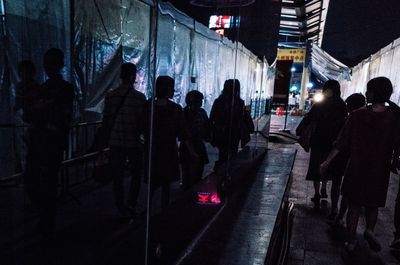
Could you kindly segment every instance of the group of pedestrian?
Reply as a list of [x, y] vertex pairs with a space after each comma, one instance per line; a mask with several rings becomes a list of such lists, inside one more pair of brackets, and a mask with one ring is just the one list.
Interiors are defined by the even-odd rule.
[[[154, 192], [160, 187], [162, 191], [161, 208], [164, 213], [168, 206], [170, 198], [170, 184], [175, 181], [181, 180], [184, 189], [188, 189], [202, 178], [205, 165], [209, 162], [205, 142], [210, 142], [219, 149], [219, 159], [216, 163], [216, 169], [230, 157], [236, 155], [240, 139], [240, 128], [245, 115], [244, 102], [240, 98], [240, 84], [238, 80], [226, 80], [222, 95], [214, 102], [210, 118], [202, 107], [204, 95], [196, 90], [190, 91], [186, 96], [186, 105], [184, 109], [172, 100], [175, 92], [175, 80], [168, 76], [159, 76], [156, 81], [155, 93], [154, 97], [147, 100], [143, 94], [135, 89], [136, 67], [133, 63], [123, 63], [121, 70], [121, 85], [106, 95], [103, 116], [103, 126], [108, 127], [110, 131], [108, 142], [113, 179], [114, 193], [117, 208], [124, 215], [134, 215], [142, 178], [150, 185], [150, 198], [153, 198]], [[123, 182], [126, 160], [130, 164], [131, 182], [128, 200], [124, 198]]]
[[[188, 189], [202, 178], [205, 165], [209, 162], [205, 142], [211, 142], [219, 151], [219, 158], [215, 166], [216, 171], [230, 157], [236, 156], [240, 139], [245, 142], [252, 130], [248, 120], [249, 116], [244, 107], [244, 101], [240, 99], [240, 84], [238, 80], [226, 80], [221, 96], [214, 102], [210, 118], [202, 107], [204, 96], [201, 92], [194, 90], [187, 93], [185, 108], [174, 102], [175, 80], [168, 76], [159, 76], [156, 81], [154, 98], [146, 99], [145, 95], [135, 88], [137, 69], [133, 63], [125, 63], [121, 65], [120, 78], [120, 85], [106, 93], [103, 114], [101, 140], [93, 146], [101, 153], [109, 146], [109, 162], [113, 185], [113, 192], [117, 209], [124, 216], [134, 216], [142, 181], [150, 183], [151, 199], [156, 189], [161, 187], [162, 191], [161, 209], [166, 212], [170, 198], [170, 182], [181, 180], [183, 189]], [[51, 48], [43, 56], [43, 66], [48, 79], [41, 85], [35, 79], [36, 66], [29, 60], [21, 61], [18, 65], [19, 82], [16, 87], [15, 112], [22, 110], [22, 119], [28, 126], [26, 138], [28, 147], [26, 167], [24, 171], [24, 188], [31, 204], [37, 208], [40, 216], [39, 228], [43, 236], [48, 239], [53, 239], [55, 223], [58, 177], [61, 164], [68, 146], [69, 129], [72, 121], [72, 108], [74, 97], [74, 90], [72, 85], [63, 79], [61, 71], [64, 66], [64, 54], [60, 49]], [[124, 185], [125, 170], [129, 168], [131, 177], [128, 197], [125, 196]], [[249, 135], [243, 137], [243, 130]]]
[[64, 152], [68, 146], [68, 136], [70, 125], [72, 118], [72, 110], [74, 95], [74, 90], [72, 85], [63, 79], [61, 71], [64, 66], [64, 56], [63, 51], [53, 48], [46, 51], [43, 58], [43, 66], [48, 79], [43, 84], [39, 84], [35, 79], [35, 65], [30, 61], [21, 61], [18, 65], [18, 72], [20, 80], [16, 87], [16, 101], [14, 109], [16, 112], [22, 109], [23, 113], [22, 117], [24, 122], [28, 125], [27, 140], [27, 144], [28, 148], [27, 152], [26, 167], [24, 173], [24, 187], [32, 205], [37, 208], [40, 216], [39, 229], [43, 236], [48, 239], [53, 238], [56, 209], [56, 202], [58, 178], [57, 177], [61, 163], [64, 157]]
[[[345, 248], [349, 253], [353, 253], [358, 244], [356, 234], [359, 217], [365, 207], [366, 229], [364, 233], [364, 237], [373, 251], [381, 251], [381, 246], [374, 234], [374, 230], [378, 216], [378, 208], [385, 206], [389, 183], [390, 171], [397, 173], [400, 147], [400, 108], [389, 99], [394, 89], [389, 79], [385, 77], [377, 77], [367, 82], [366, 97], [360, 94], [353, 94], [344, 101], [340, 98], [340, 85], [337, 81], [329, 80], [324, 84], [323, 89], [324, 100], [313, 105], [304, 122], [308, 126], [313, 126], [310, 141], [310, 162], [306, 180], [312, 180], [314, 184], [314, 195], [312, 200], [316, 209], [320, 208], [320, 199], [327, 198], [326, 181], [332, 181], [331, 192], [331, 211], [327, 218], [334, 227], [345, 226], [347, 234], [345, 242]], [[400, 194], [397, 199], [395, 213], [395, 240], [391, 243], [392, 248], [400, 249]], [[342, 221], [347, 212], [346, 223]], [[339, 205], [340, 192], [342, 197]], [[322, 189], [319, 182], [323, 182]]]

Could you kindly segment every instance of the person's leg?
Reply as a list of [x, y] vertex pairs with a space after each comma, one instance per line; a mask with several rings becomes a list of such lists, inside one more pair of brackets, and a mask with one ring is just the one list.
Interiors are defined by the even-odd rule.
[[377, 222], [378, 214], [378, 208], [376, 207], [366, 207], [366, 227], [367, 225], [366, 229], [372, 232], [373, 232]]
[[182, 176], [182, 186], [185, 190], [189, 188], [191, 184], [191, 171], [192, 171], [190, 162], [186, 160], [187, 161], [181, 162]]
[[[395, 240], [396, 240], [400, 239], [400, 180], [399, 182], [399, 188], [396, 200], [394, 215], [394, 220], [395, 234]], [[400, 246], [400, 241], [399, 243], [399, 248]]]
[[194, 183], [196, 183], [202, 179], [204, 170], [204, 164], [205, 163], [201, 162], [197, 164], [196, 169], [195, 178]]
[[342, 196], [340, 205], [339, 212], [336, 218], [338, 220], [342, 220], [344, 217], [347, 211], [348, 207], [348, 203], [347, 199], [343, 196]]
[[228, 147], [224, 145], [222, 145], [217, 147], [218, 149], [218, 159], [215, 163], [214, 167], [214, 171], [218, 170], [228, 159]]
[[113, 190], [116, 206], [121, 213], [125, 213], [126, 208], [124, 198], [124, 185], [123, 180], [125, 168], [126, 156], [126, 151], [121, 148], [110, 147], [110, 163], [113, 176]]
[[338, 204], [340, 193], [341, 181], [341, 177], [339, 176], [334, 176], [332, 180], [331, 191], [331, 212], [328, 218], [333, 220], [336, 216], [338, 212]]
[[361, 207], [353, 203], [350, 203], [348, 211], [346, 220], [347, 226], [347, 232], [348, 242], [353, 243], [356, 241], [356, 235], [359, 217], [361, 212]]
[[319, 192], [320, 190], [320, 181], [318, 180], [314, 180], [313, 182], [314, 190], [315, 194], [314, 192], [314, 197], [311, 198], [311, 200], [314, 204], [314, 207], [319, 208], [320, 204], [320, 199], [321, 197]]
[[41, 162], [39, 158], [40, 154], [39, 150], [36, 148], [41, 148], [35, 146], [33, 141], [31, 140], [28, 147], [28, 151], [26, 159], [26, 164], [23, 176], [24, 180], [24, 186], [25, 192], [29, 199], [32, 204], [38, 207], [39, 184], [40, 174], [40, 162]]
[[364, 233], [365, 238], [369, 244], [370, 248], [375, 251], [379, 251], [381, 250], [381, 246], [380, 244], [374, 236], [374, 229], [376, 225], [378, 216], [378, 208], [376, 207], [368, 207], [367, 206], [365, 216], [366, 214], [366, 229]]
[[321, 190], [321, 198], [328, 198], [327, 191], [327, 181], [322, 181]]
[[54, 236], [57, 199], [57, 188], [59, 171], [64, 152], [61, 148], [57, 148], [57, 142], [49, 140], [49, 142], [43, 146], [43, 150], [41, 162], [40, 168], [39, 187], [40, 222], [39, 225], [41, 231], [45, 237], [50, 239]]
[[136, 206], [137, 201], [140, 191], [141, 184], [143, 171], [143, 151], [140, 149], [133, 149], [129, 151], [128, 156], [130, 163], [131, 174], [130, 191], [129, 189], [128, 205], [133, 208]]
[[315, 197], [320, 196], [320, 182], [319, 180], [315, 180], [313, 181], [314, 191]]

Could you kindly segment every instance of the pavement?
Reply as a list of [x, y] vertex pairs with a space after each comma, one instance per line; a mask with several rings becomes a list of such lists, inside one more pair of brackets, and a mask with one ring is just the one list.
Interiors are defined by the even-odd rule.
[[[33, 265], [37, 264], [44, 265], [58, 264], [63, 265], [95, 264], [114, 265], [118, 264], [125, 265], [128, 259], [142, 265], [141, 260], [144, 256], [145, 237], [144, 230], [146, 217], [147, 195], [147, 185], [143, 181], [137, 207], [138, 218], [132, 220], [121, 217], [115, 207], [111, 185], [102, 186], [90, 180], [70, 190], [68, 196], [59, 201], [56, 222], [57, 229], [55, 237], [55, 242], [50, 245], [41, 238], [37, 230], [38, 213], [26, 204], [22, 185], [0, 186], [0, 265], [26, 264]], [[220, 206], [204, 207], [195, 204], [186, 191], [181, 188], [180, 182], [172, 183], [171, 192], [171, 205], [178, 203], [183, 210], [177, 214], [182, 217], [175, 224], [171, 231], [161, 228], [170, 237], [176, 240], [164, 247], [164, 252], [169, 252], [178, 255], [180, 250], [185, 247], [182, 242], [188, 244], [196, 234], [218, 211]], [[160, 224], [158, 216], [160, 209], [161, 192], [157, 191], [153, 200], [151, 220], [156, 225]], [[210, 161], [204, 171], [204, 176], [209, 175], [217, 156], [217, 150], [208, 144], [208, 150]], [[260, 146], [266, 148], [266, 140], [262, 137], [256, 136], [251, 139], [250, 146]], [[256, 122], [262, 127], [268, 120], [262, 119]], [[171, 236], [175, 230], [177, 237]], [[172, 259], [173, 255], [168, 255], [167, 259]], [[182, 235], [185, 240], [178, 240]], [[128, 178], [124, 185], [128, 186]], [[197, 217], [194, 213], [200, 213]], [[168, 260], [169, 265], [172, 260]]]
[[[293, 179], [289, 200], [295, 204], [295, 210], [289, 256], [288, 265], [339, 265], [343, 264], [360, 265], [389, 265], [400, 264], [400, 257], [395, 253], [391, 253], [388, 247], [393, 238], [393, 217], [394, 203], [398, 187], [399, 176], [393, 175], [391, 179], [386, 207], [380, 209], [378, 222], [376, 228], [376, 235], [383, 248], [382, 252], [376, 253], [371, 252], [365, 243], [361, 235], [365, 227], [365, 222], [361, 218], [359, 225], [359, 240], [361, 244], [354, 256], [350, 257], [344, 252], [342, 247], [343, 237], [341, 232], [333, 231], [326, 221], [326, 216], [329, 211], [329, 200], [323, 203], [320, 211], [316, 212], [310, 199], [313, 195], [312, 183], [305, 181], [305, 175], [308, 167], [309, 155], [290, 137], [280, 136], [278, 140], [269, 143], [268, 148], [273, 150], [284, 149], [298, 150], [293, 169]], [[142, 221], [134, 222], [125, 219], [119, 218], [114, 206], [110, 186], [105, 186], [86, 193], [84, 186], [80, 205], [70, 199], [61, 203], [57, 220], [58, 226], [57, 237], [58, 241], [56, 245], [49, 247], [58, 255], [56, 264], [111, 264], [104, 261], [112, 259], [112, 250], [119, 246], [125, 246], [124, 251], [131, 256], [136, 256], [139, 251], [124, 243], [134, 242], [137, 246], [144, 243], [144, 236], [139, 228], [144, 225]], [[29, 264], [51, 265], [51, 263], [43, 263], [25, 262], [31, 257], [39, 257], [47, 254], [38, 243], [38, 237], [34, 232], [25, 239], [21, 240], [24, 222], [21, 222], [21, 216], [33, 216], [24, 224], [33, 227], [37, 223], [35, 212], [22, 213], [24, 203], [21, 187], [0, 188], [0, 265]], [[286, 126], [284, 126], [285, 117], [272, 115], [270, 129], [273, 135], [282, 134], [281, 130], [285, 129], [287, 134], [294, 131], [301, 118], [296, 116], [288, 116]], [[177, 182], [174, 187], [174, 195], [172, 202], [185, 195]], [[143, 220], [146, 192], [141, 195], [138, 212]], [[219, 208], [211, 208], [204, 212], [204, 220], [209, 219], [217, 212]], [[256, 136], [249, 145], [265, 144], [265, 139], [261, 136]], [[215, 150], [209, 149], [211, 156], [214, 160], [216, 155]], [[11, 248], [10, 244], [18, 242], [17, 250]], [[205, 175], [211, 171], [212, 162], [206, 170]], [[181, 230], [186, 233], [181, 224], [177, 224]], [[125, 263], [117, 261], [111, 265]], [[187, 223], [197, 221], [188, 219]], [[94, 183], [86, 184], [92, 187]], [[145, 184], [141, 189], [146, 190]]]
[[[288, 265], [389, 265], [400, 264], [400, 254], [390, 252], [389, 245], [393, 239], [393, 230], [394, 204], [398, 189], [399, 176], [392, 174], [387, 198], [386, 207], [379, 210], [379, 219], [375, 230], [376, 236], [383, 248], [381, 252], [377, 253], [372, 252], [368, 247], [362, 236], [365, 226], [364, 218], [360, 218], [358, 230], [358, 238], [360, 245], [354, 256], [348, 256], [343, 247], [344, 231], [336, 231], [331, 228], [326, 221], [326, 216], [329, 212], [330, 208], [329, 197], [322, 205], [321, 210], [317, 212], [313, 208], [313, 204], [310, 199], [313, 195], [313, 189], [312, 182], [305, 181], [309, 160], [309, 153], [307, 153], [297, 144], [288, 144], [298, 150], [293, 170], [293, 181], [289, 200], [295, 204], [294, 213], [294, 221], [290, 249], [290, 253]], [[283, 129], [284, 116], [277, 116], [273, 115], [271, 119], [271, 132], [277, 132]], [[297, 125], [300, 121], [302, 117], [289, 116], [286, 128], [293, 133]], [[276, 146], [288, 145], [283, 143], [271, 143], [269, 147]], [[330, 186], [328, 186], [328, 193], [329, 195]]]

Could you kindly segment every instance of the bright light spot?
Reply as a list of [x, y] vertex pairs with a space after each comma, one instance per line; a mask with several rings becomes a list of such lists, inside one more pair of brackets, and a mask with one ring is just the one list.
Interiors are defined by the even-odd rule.
[[290, 91], [297, 91], [298, 87], [295, 85], [293, 85], [290, 89]]
[[311, 88], [315, 85], [311, 82], [307, 84], [307, 88]]
[[293, 66], [291, 69], [291, 72], [295, 72], [296, 70], [295, 66], [294, 68]]
[[219, 197], [217, 193], [203, 192], [197, 192], [197, 203], [202, 204], [217, 204], [221, 203], [221, 199]]
[[217, 194], [216, 195], [215, 193], [211, 195], [211, 203], [218, 204], [221, 202], [221, 201]]
[[314, 102], [319, 102], [323, 101], [324, 97], [322, 93], [316, 93], [313, 97]]

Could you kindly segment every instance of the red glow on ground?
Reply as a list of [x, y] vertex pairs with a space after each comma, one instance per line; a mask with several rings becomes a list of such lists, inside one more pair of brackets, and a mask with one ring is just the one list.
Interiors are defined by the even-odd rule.
[[221, 201], [218, 195], [219, 194], [214, 193], [204, 192], [197, 192], [197, 203], [202, 204], [217, 204], [221, 203]]
[[221, 202], [221, 201], [217, 194], [212, 194], [211, 197], [211, 203], [218, 204]]

